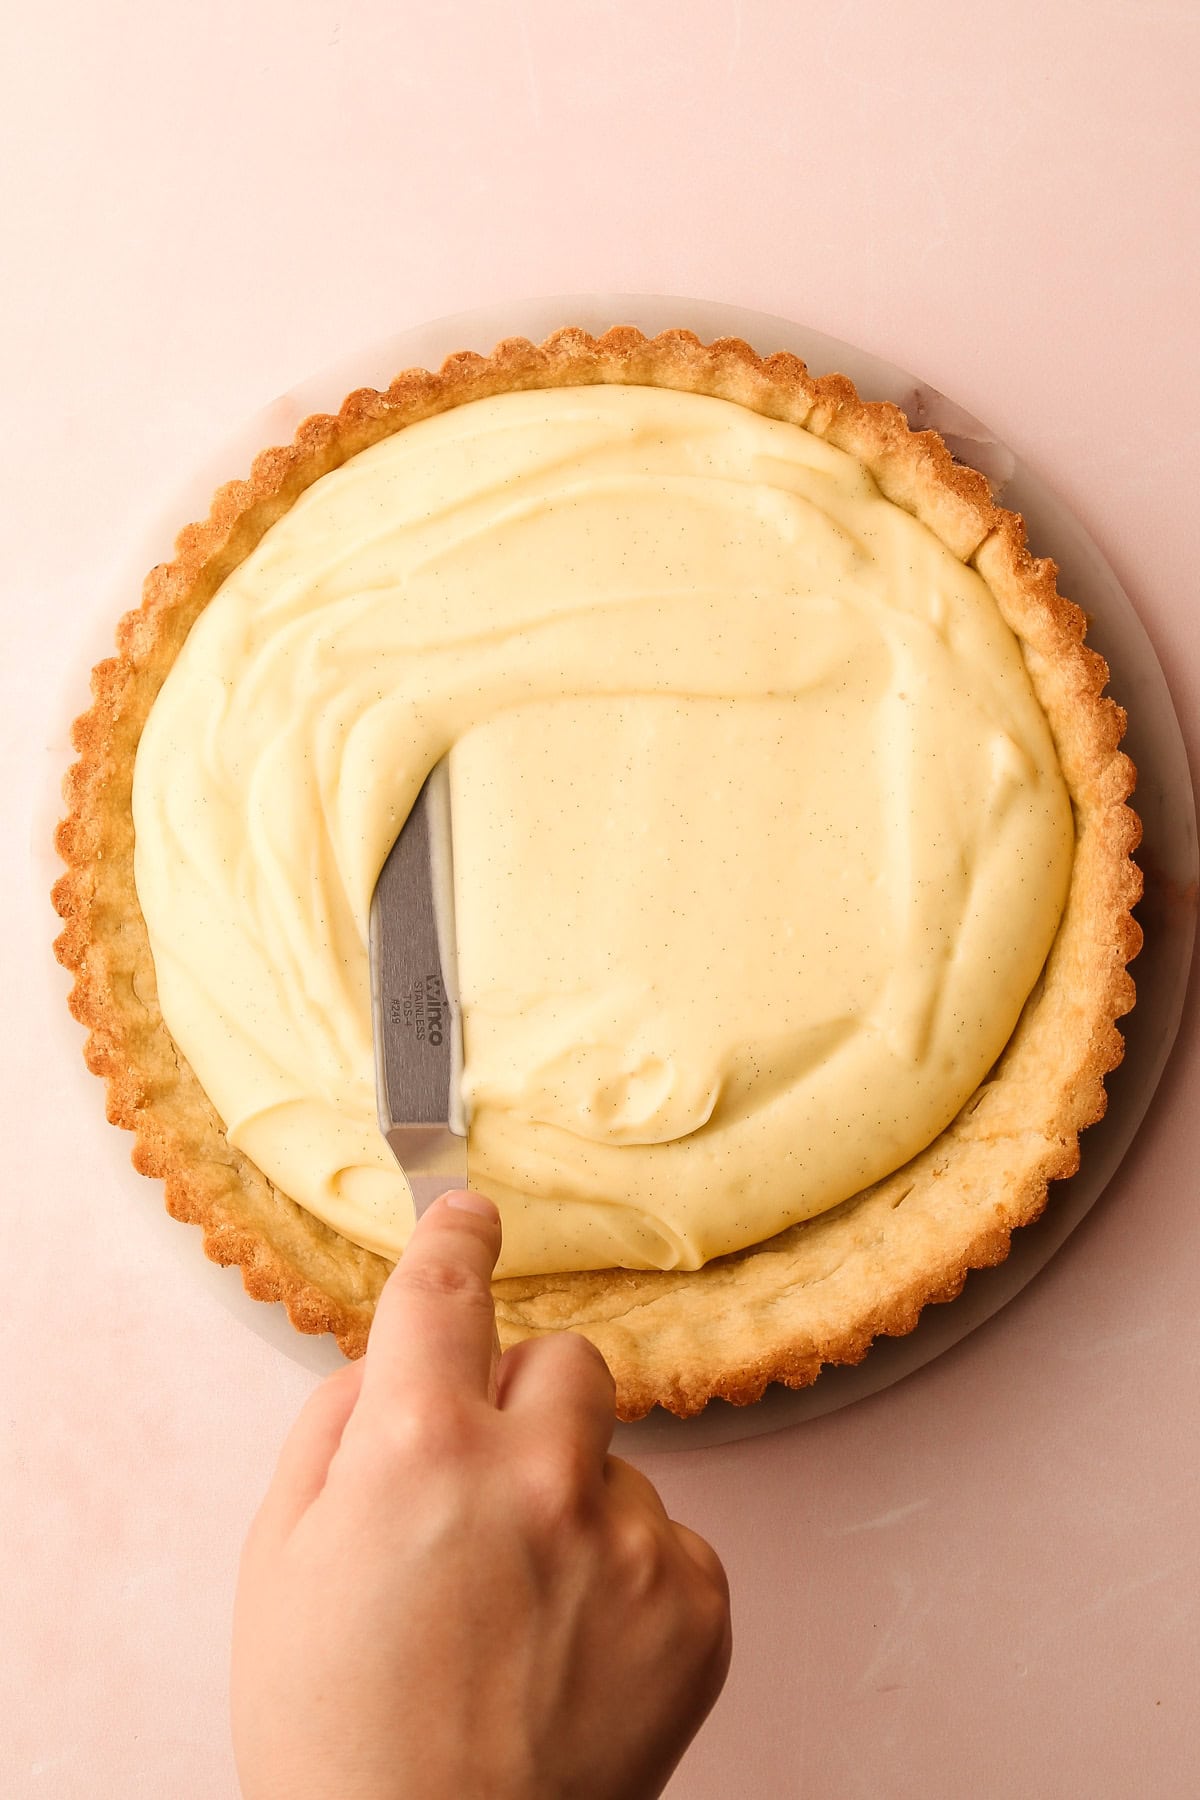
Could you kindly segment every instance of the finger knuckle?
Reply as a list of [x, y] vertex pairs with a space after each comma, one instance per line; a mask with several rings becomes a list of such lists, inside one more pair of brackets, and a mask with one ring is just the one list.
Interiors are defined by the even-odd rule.
[[712, 1595], [720, 1606], [727, 1608], [729, 1603], [729, 1585], [725, 1569], [715, 1549], [704, 1539], [693, 1535], [691, 1549], [691, 1554], [697, 1566], [701, 1591]]
[[560, 1366], [559, 1373], [564, 1382], [601, 1389], [610, 1397], [615, 1397], [615, 1381], [602, 1353], [592, 1341], [579, 1332], [564, 1332], [550, 1340]]
[[714, 1576], [699, 1581], [694, 1601], [698, 1622], [698, 1628], [701, 1638], [715, 1648], [727, 1641], [730, 1628], [730, 1594], [723, 1570], [719, 1579]]
[[491, 1313], [493, 1306], [490, 1290], [473, 1270], [449, 1258], [436, 1257], [415, 1261], [409, 1265], [402, 1264], [396, 1279], [402, 1292], [433, 1298]]
[[695, 1606], [700, 1613], [718, 1620], [727, 1618], [730, 1606], [730, 1592], [727, 1574], [718, 1554], [708, 1541], [686, 1527], [675, 1523], [674, 1528], [681, 1549], [690, 1565], [690, 1584]]
[[589, 1460], [578, 1446], [566, 1439], [545, 1445], [536, 1456], [527, 1459], [524, 1472], [525, 1497], [534, 1523], [538, 1528], [555, 1533], [579, 1527], [590, 1513], [592, 1502], [593, 1473]]
[[617, 1575], [626, 1589], [639, 1597], [646, 1597], [661, 1584], [666, 1565], [666, 1547], [662, 1531], [655, 1519], [638, 1510], [625, 1513], [616, 1528], [613, 1550]]
[[461, 1463], [475, 1440], [475, 1422], [471, 1408], [455, 1394], [432, 1394], [416, 1389], [389, 1407], [386, 1419], [377, 1422], [375, 1440], [385, 1460], [424, 1467]]

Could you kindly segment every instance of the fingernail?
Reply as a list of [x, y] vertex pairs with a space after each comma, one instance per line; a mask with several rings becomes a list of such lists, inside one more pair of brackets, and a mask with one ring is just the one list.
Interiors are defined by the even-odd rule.
[[487, 1219], [494, 1224], [499, 1224], [499, 1213], [494, 1203], [488, 1198], [470, 1191], [450, 1191], [442, 1197], [446, 1204], [453, 1209], [471, 1213]]

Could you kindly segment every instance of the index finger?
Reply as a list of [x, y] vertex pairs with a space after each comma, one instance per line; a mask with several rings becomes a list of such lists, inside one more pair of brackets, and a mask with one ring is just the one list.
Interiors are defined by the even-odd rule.
[[492, 1202], [479, 1194], [455, 1191], [438, 1198], [420, 1219], [377, 1304], [367, 1348], [363, 1393], [421, 1387], [489, 1398], [498, 1350], [490, 1281], [501, 1243], [500, 1215]]

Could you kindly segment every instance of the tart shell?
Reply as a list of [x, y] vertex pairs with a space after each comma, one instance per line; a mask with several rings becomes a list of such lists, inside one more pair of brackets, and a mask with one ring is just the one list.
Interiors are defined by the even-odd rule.
[[153, 961], [134, 885], [131, 799], [134, 758], [145, 718], [193, 622], [227, 576], [309, 484], [380, 439], [436, 412], [511, 389], [618, 382], [701, 391], [798, 424], [861, 460], [887, 498], [919, 517], [957, 557], [979, 570], [1019, 642], [1035, 692], [1047, 717], [1073, 804], [1077, 846], [1066, 910], [1043, 972], [998, 1063], [948, 1128], [917, 1158], [848, 1201], [761, 1244], [688, 1272], [610, 1270], [499, 1280], [494, 1287], [501, 1344], [568, 1328], [584, 1332], [602, 1351], [616, 1379], [619, 1417], [634, 1420], [656, 1404], [685, 1417], [715, 1397], [747, 1405], [773, 1382], [806, 1387], [826, 1363], [858, 1363], [876, 1336], [911, 1332], [924, 1305], [956, 1297], [969, 1271], [1003, 1261], [1012, 1231], [1044, 1210], [1049, 1182], [1076, 1172], [1080, 1131], [1105, 1113], [1104, 1079], [1124, 1052], [1116, 1022], [1135, 1002], [1127, 965], [1142, 941], [1130, 910], [1141, 894], [1132, 765], [1120, 749], [1126, 715], [1104, 692], [1109, 668], [1084, 642], [1084, 614], [1057, 592], [1054, 563], [1029, 556], [1022, 519], [994, 505], [984, 477], [957, 464], [934, 432], [913, 432], [896, 406], [862, 401], [845, 376], [815, 377], [790, 353], [762, 358], [737, 338], [705, 345], [685, 330], [649, 338], [625, 326], [597, 338], [566, 328], [540, 344], [507, 339], [488, 357], [458, 353], [436, 371], [406, 370], [386, 391], [356, 390], [337, 413], [306, 419], [292, 444], [263, 451], [246, 479], [220, 488], [208, 519], [180, 532], [174, 559], [149, 572], [141, 605], [119, 623], [116, 654], [93, 671], [93, 704], [73, 728], [79, 759], [68, 773], [57, 846], [68, 868], [53, 891], [64, 926], [55, 953], [75, 977], [70, 1010], [88, 1030], [85, 1061], [107, 1084], [107, 1117], [135, 1134], [134, 1167], [163, 1181], [172, 1216], [201, 1226], [208, 1257], [238, 1267], [254, 1299], [283, 1302], [298, 1330], [334, 1334], [347, 1357], [361, 1355], [389, 1262], [352, 1244], [283, 1195], [228, 1139], [213, 1108], [159, 1013]]

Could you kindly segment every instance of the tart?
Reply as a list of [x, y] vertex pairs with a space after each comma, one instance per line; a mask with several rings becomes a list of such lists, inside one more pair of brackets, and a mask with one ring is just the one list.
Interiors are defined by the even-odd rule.
[[[666, 442], [674, 431], [723, 434], [725, 418], [755, 416], [753, 469], [772, 469], [802, 438], [813, 482], [837, 475], [869, 508], [821, 525], [855, 618], [879, 620], [868, 539], [895, 531], [908, 556], [916, 522], [938, 567], [984, 599], [983, 623], [970, 631], [953, 611], [951, 624], [894, 620], [879, 627], [892, 648], [930, 644], [942, 685], [930, 684], [931, 663], [889, 653], [887, 703], [906, 722], [957, 706], [958, 668], [943, 654], [1005, 659], [1007, 671], [970, 717], [1004, 713], [1006, 728], [980, 749], [963, 717], [920, 763], [921, 781], [936, 763], [985, 753], [996, 791], [1038, 794], [1038, 836], [997, 837], [1011, 860], [991, 870], [995, 907], [1013, 910], [1005, 934], [1007, 1016], [989, 1001], [987, 1030], [967, 1031], [971, 1003], [942, 998], [947, 967], [972, 982], [1002, 954], [963, 927], [914, 1001], [910, 989], [928, 960], [946, 889], [958, 882], [962, 918], [977, 913], [974, 877], [949, 831], [936, 880], [923, 862], [905, 892], [924, 893], [929, 914], [911, 917], [912, 938], [899, 945], [868, 1038], [877, 1061], [845, 1061], [845, 1003], [802, 1053], [822, 1072], [837, 1063], [843, 1096], [861, 1089], [871, 1150], [833, 1159], [829, 1170], [815, 1149], [814, 1118], [853, 1138], [853, 1115], [831, 1110], [828, 1087], [809, 1097], [809, 1114], [773, 1087], [758, 1112], [775, 1122], [766, 1138], [747, 1136], [745, 1092], [761, 1079], [762, 1045], [749, 1045], [744, 1028], [721, 1082], [685, 1067], [687, 1057], [648, 1053], [631, 1066], [617, 1023], [593, 1034], [605, 1051], [596, 1068], [569, 1054], [572, 1014], [554, 1026], [565, 1037], [571, 1106], [567, 1113], [543, 1056], [534, 1135], [521, 1140], [539, 1164], [505, 1209], [504, 1131], [489, 1127], [517, 1040], [501, 1018], [491, 1089], [486, 1072], [476, 1081], [485, 1189], [499, 1181], [508, 1242], [539, 1247], [525, 1254], [525, 1269], [496, 1280], [495, 1295], [502, 1343], [562, 1328], [584, 1331], [606, 1355], [625, 1419], [660, 1405], [683, 1417], [715, 1397], [745, 1404], [774, 1382], [799, 1387], [813, 1382], [824, 1364], [858, 1362], [878, 1334], [903, 1334], [927, 1303], [953, 1299], [970, 1270], [1005, 1258], [1012, 1229], [1038, 1217], [1051, 1181], [1075, 1172], [1081, 1131], [1104, 1111], [1104, 1077], [1121, 1060], [1117, 1020], [1134, 1003], [1127, 964], [1141, 940], [1130, 910], [1141, 890], [1132, 858], [1140, 830], [1128, 803], [1134, 769], [1120, 749], [1124, 714], [1104, 693], [1108, 670], [1085, 644], [1081, 612], [1058, 594], [1053, 564], [1030, 557], [1021, 520], [993, 504], [986, 480], [957, 464], [934, 433], [913, 433], [895, 407], [861, 401], [844, 377], [814, 378], [792, 355], [760, 356], [731, 339], [705, 346], [681, 330], [651, 340], [626, 327], [594, 339], [573, 329], [536, 346], [523, 340], [502, 342], [490, 357], [452, 356], [438, 372], [406, 371], [386, 390], [352, 393], [337, 416], [306, 420], [291, 446], [264, 451], [245, 480], [222, 488], [208, 520], [181, 533], [174, 560], [151, 571], [141, 606], [120, 623], [117, 656], [96, 668], [93, 706], [78, 722], [59, 847], [67, 866], [54, 901], [65, 922], [56, 953], [74, 973], [73, 1014], [88, 1028], [88, 1066], [107, 1081], [109, 1119], [135, 1133], [135, 1166], [162, 1180], [175, 1217], [202, 1225], [207, 1254], [239, 1267], [254, 1298], [284, 1302], [300, 1330], [333, 1333], [347, 1356], [361, 1354], [376, 1298], [398, 1248], [394, 1193], [372, 1151], [345, 1154], [336, 1072], [311, 1081], [326, 1099], [302, 1115], [287, 1081], [271, 1086], [290, 1051], [273, 1040], [255, 1063], [230, 1027], [231, 1003], [208, 1003], [205, 965], [234, 957], [232, 929], [213, 936], [217, 902], [198, 904], [196, 935], [186, 936], [189, 902], [174, 885], [179, 838], [172, 838], [146, 793], [186, 787], [186, 758], [172, 751], [159, 722], [193, 668], [200, 639], [225, 630], [213, 598], [241, 583], [248, 593], [277, 545], [341, 514], [307, 491], [337, 470], [357, 478], [399, 443], [399, 433], [425, 426], [399, 445], [437, 448], [429, 421], [478, 422], [479, 441], [510, 430], [515, 396], [540, 394], [558, 429], [607, 431], [601, 462], [625, 436]], [[804, 671], [789, 673], [775, 637], [744, 647], [735, 618], [718, 607], [706, 615], [701, 650], [676, 713], [724, 702], [753, 672], [755, 719], [767, 705], [788, 708], [810, 680]], [[318, 874], [282, 878], [298, 889], [301, 913], [328, 904], [329, 993], [336, 988], [336, 955], [370, 901], [363, 871], [378, 870], [381, 830], [394, 836], [404, 809], [381, 815], [380, 778], [361, 774], [375, 811], [361, 817], [343, 804], [344, 782], [328, 833], [344, 846], [353, 837], [333, 887]], [[555, 1186], [545, 1147], [585, 1143], [577, 1182], [613, 1180], [612, 1170], [635, 1170], [632, 1190], [656, 1180], [668, 1195], [649, 1224], [626, 1205], [593, 1208], [606, 1264], [654, 1262], [666, 1266], [586, 1266], [595, 1260]], [[736, 544], [746, 544], [765, 517], [762, 556], [755, 576], [777, 563], [780, 542], [803, 558], [811, 496], [789, 473], [737, 496]], [[792, 637], [817, 643], [832, 670], [831, 692], [847, 687], [838, 670], [866, 668], [874, 639], [841, 635], [842, 616], [809, 594]], [[330, 812], [329, 787], [319, 769], [283, 804], [272, 786], [259, 808], [276, 877], [308, 811]], [[596, 638], [564, 678], [574, 701], [607, 703], [631, 687], [630, 671]], [[887, 1036], [933, 1045], [912, 1089], [888, 1113], [878, 1057]], [[663, 1140], [686, 1145], [703, 1196], [720, 1176], [719, 1205], [701, 1198], [677, 1215], [669, 1203], [678, 1157], [661, 1179]], [[844, 889], [833, 911], [792, 906], [801, 933], [796, 952], [818, 968], [819, 941], [853, 908]], [[714, 490], [709, 463], [639, 471], [640, 492]], [[864, 892], [892, 919], [896, 863], [862, 863]], [[520, 664], [506, 676], [549, 705], [556, 696], [536, 687], [577, 653]], [[297, 955], [294, 943], [264, 952], [260, 933], [245, 973], [225, 971], [247, 1007], [258, 967]], [[228, 896], [244, 892], [245, 844], [212, 836]], [[302, 650], [316, 692], [322, 668], [351, 652], [345, 647], [361, 627], [347, 615], [343, 638]], [[633, 650], [658, 644], [656, 669], [669, 664], [673, 600], [668, 594]], [[334, 1174], [311, 1194], [302, 1188], [310, 1144], [333, 1143]], [[445, 700], [447, 740], [488, 730], [486, 717]], [[367, 770], [374, 740], [349, 724], [337, 742]], [[770, 1181], [757, 1182], [747, 1145], [770, 1142]], [[859, 940], [844, 934], [842, 959], [874, 953], [875, 926]], [[200, 794], [185, 821], [188, 832], [215, 832]], [[697, 515], [698, 541], [716, 566], [722, 545]], [[946, 1066], [945, 1084], [925, 1103], [926, 1063]], [[333, 1010], [320, 969], [313, 977], [311, 1011]], [[548, 1222], [565, 1214], [564, 1251], [546, 1249]], [[438, 711], [424, 690], [403, 718], [425, 720]], [[789, 576], [772, 587], [774, 605], [799, 603]], [[237, 1084], [265, 1087], [239, 1119]], [[269, 1040], [270, 985], [253, 1002]], [[442, 506], [441, 492], [422, 502], [413, 530]], [[862, 814], [889, 831], [896, 806]], [[296, 622], [282, 598], [279, 643]], [[722, 464], [722, 493], [746, 487]], [[836, 809], [822, 828], [823, 841], [839, 838]], [[757, 1205], [758, 1186], [771, 1187], [776, 1211]], [[326, 723], [337, 716], [340, 688], [324, 701]], [[247, 767], [240, 786], [255, 791], [262, 769]], [[1025, 734], [1014, 746], [1007, 725], [1020, 713]], [[315, 761], [327, 752], [328, 729], [312, 740]], [[924, 838], [943, 842], [926, 806]], [[976, 1070], [955, 1047], [966, 1031]], [[437, 659], [411, 636], [401, 648]], [[320, 537], [333, 569], [340, 547]], [[277, 563], [278, 593], [294, 564]], [[192, 760], [201, 759], [200, 738], [184, 746]]]

